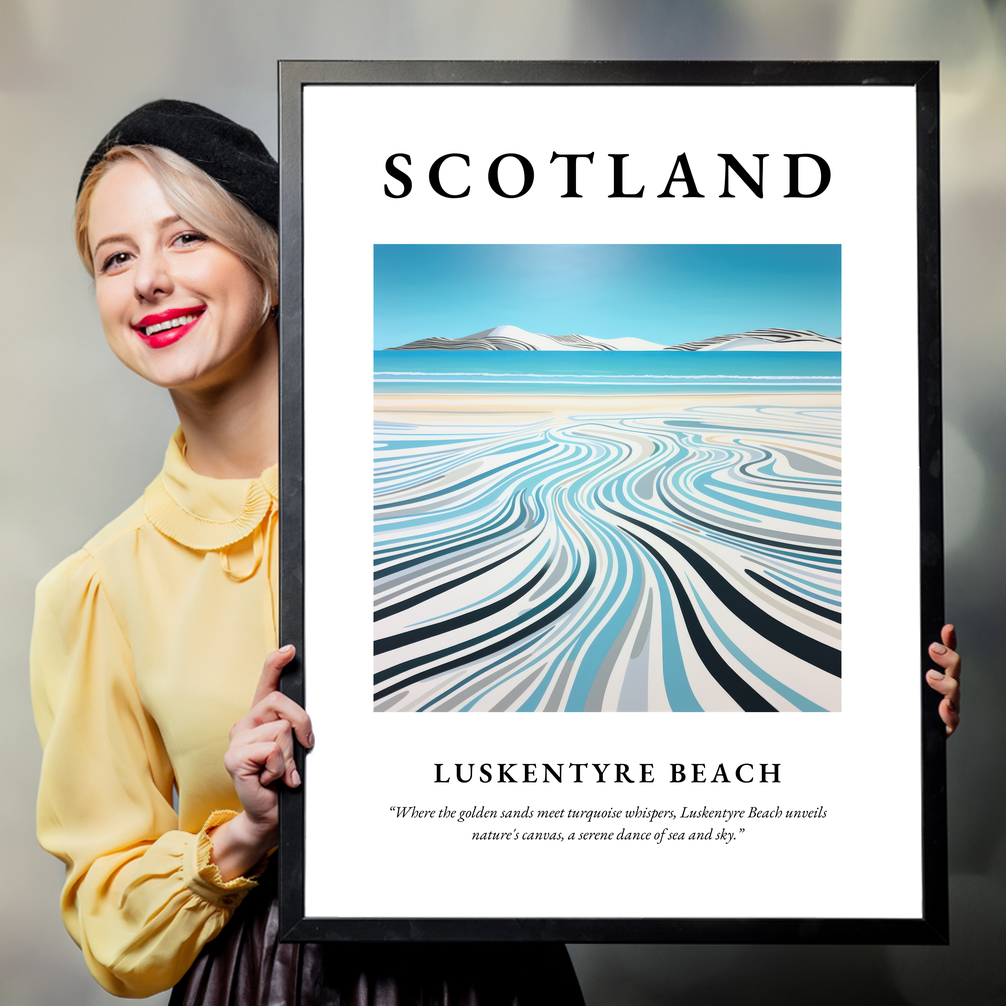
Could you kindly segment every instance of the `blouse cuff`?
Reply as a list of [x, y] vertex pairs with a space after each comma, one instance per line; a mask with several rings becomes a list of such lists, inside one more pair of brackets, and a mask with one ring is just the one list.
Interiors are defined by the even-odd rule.
[[213, 846], [208, 831], [236, 817], [239, 812], [232, 810], [221, 810], [212, 812], [193, 842], [186, 843], [183, 859], [183, 877], [187, 887], [201, 898], [220, 908], [233, 909], [243, 900], [248, 891], [258, 886], [256, 880], [264, 871], [269, 863], [266, 855], [247, 875], [224, 881], [218, 867], [211, 860]]

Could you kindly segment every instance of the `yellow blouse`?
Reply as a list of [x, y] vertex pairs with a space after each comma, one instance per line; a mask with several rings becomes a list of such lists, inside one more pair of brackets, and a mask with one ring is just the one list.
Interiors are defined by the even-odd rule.
[[255, 480], [218, 480], [194, 474], [184, 459], [184, 440], [179, 429], [170, 442], [163, 469], [141, 499], [44, 578], [38, 586], [31, 654], [32, 693], [36, 722], [44, 750], [37, 814], [39, 843], [67, 865], [61, 902], [64, 921], [96, 980], [112, 994], [142, 998], [171, 987], [183, 976], [204, 944], [218, 934], [255, 881], [243, 877], [225, 883], [209, 858], [211, 846], [206, 830], [236, 814], [241, 807], [223, 762], [230, 727], [248, 712], [265, 655], [276, 646], [278, 571], [277, 514], [278, 470], [273, 466]]

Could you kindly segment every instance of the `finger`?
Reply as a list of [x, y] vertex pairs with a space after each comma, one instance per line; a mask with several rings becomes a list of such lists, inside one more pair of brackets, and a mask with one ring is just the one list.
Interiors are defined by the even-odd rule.
[[927, 673], [926, 678], [930, 687], [947, 698], [955, 712], [959, 709], [958, 700], [960, 685], [955, 678], [931, 668]]
[[225, 767], [233, 777], [249, 781], [256, 780], [264, 787], [284, 775], [285, 763], [281, 747], [276, 741], [267, 739], [240, 745], [227, 751], [224, 758]]
[[262, 786], [267, 786], [283, 777], [286, 768], [286, 764], [281, 745], [273, 742], [259, 774], [259, 780]]
[[264, 697], [278, 688], [278, 683], [283, 669], [295, 656], [296, 651], [294, 645], [287, 645], [270, 653], [265, 659], [262, 671], [252, 703], [252, 707], [258, 704]]
[[940, 704], [939, 709], [939, 714], [945, 725], [946, 736], [950, 737], [960, 723], [960, 715], [958, 710], [952, 705], [948, 699], [944, 699]]
[[282, 776], [286, 785], [295, 788], [300, 785], [300, 776], [295, 763], [291, 726], [284, 718], [260, 724], [242, 734], [236, 739], [235, 748], [250, 747], [271, 742], [278, 746], [282, 759], [282, 772], [272, 777], [271, 781]]
[[958, 650], [957, 636], [954, 624], [946, 624], [941, 631], [941, 640], [950, 650]]
[[960, 686], [957, 680], [936, 670], [930, 670], [927, 674], [927, 683], [935, 690], [945, 696], [937, 707], [941, 719], [945, 725], [946, 737], [951, 736], [958, 726], [960, 721], [960, 711], [959, 702]]
[[292, 725], [301, 744], [306, 747], [313, 747], [314, 739], [311, 719], [304, 709], [292, 699], [279, 691], [273, 691], [264, 697], [237, 726], [246, 729], [278, 719], [286, 720]]
[[959, 654], [941, 643], [932, 643], [929, 648], [929, 654], [932, 660], [940, 666], [944, 672], [955, 679], [959, 677], [961, 660]]

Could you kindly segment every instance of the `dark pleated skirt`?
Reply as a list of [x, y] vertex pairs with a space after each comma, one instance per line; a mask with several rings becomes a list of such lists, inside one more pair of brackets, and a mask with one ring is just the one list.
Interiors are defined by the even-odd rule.
[[248, 895], [220, 936], [206, 945], [183, 980], [173, 990], [169, 1006], [584, 1006], [580, 987], [564, 944], [545, 943], [439, 944], [395, 943], [278, 943], [278, 908], [272, 869], [259, 887]]

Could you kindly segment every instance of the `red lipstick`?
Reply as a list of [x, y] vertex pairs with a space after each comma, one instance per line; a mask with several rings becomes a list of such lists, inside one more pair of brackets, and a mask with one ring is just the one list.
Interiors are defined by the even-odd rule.
[[[206, 309], [204, 305], [172, 309], [145, 316], [132, 326], [135, 333], [151, 348], [161, 348], [178, 341], [192, 329]], [[191, 319], [179, 325], [179, 319]]]

